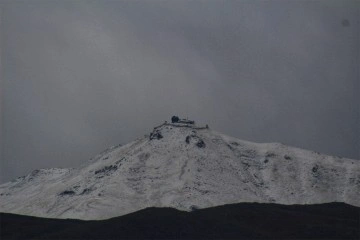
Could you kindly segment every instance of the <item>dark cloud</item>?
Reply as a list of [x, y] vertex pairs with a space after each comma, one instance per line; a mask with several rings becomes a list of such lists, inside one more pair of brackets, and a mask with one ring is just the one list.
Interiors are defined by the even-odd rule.
[[330, 154], [360, 159], [359, 76], [359, 2], [355, 1], [126, 1], [11, 1], [1, 4], [2, 110], [2, 132], [1, 181], [8, 180], [36, 168], [57, 166], [62, 167], [76, 166], [108, 146], [128, 142], [149, 132], [152, 127], [176, 114], [209, 124], [213, 129], [243, 139], [259, 142], [277, 142]]

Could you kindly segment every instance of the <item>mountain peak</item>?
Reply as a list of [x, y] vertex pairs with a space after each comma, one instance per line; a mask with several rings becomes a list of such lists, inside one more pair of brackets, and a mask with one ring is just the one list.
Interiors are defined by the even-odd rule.
[[166, 122], [154, 128], [149, 135], [122, 146], [117, 146], [107, 149], [81, 168], [69, 170], [53, 169], [34, 172], [23, 178], [0, 185], [0, 211], [5, 212], [57, 218], [102, 219], [123, 215], [148, 207], [171, 207], [188, 211], [195, 209], [241, 202], [256, 202], [290, 204], [305, 204], [331, 202], [344, 202], [360, 207], [360, 163], [356, 160], [334, 157], [274, 143], [258, 144], [237, 139], [217, 132], [206, 126], [197, 126], [194, 121], [173, 117], [171, 122]]
[[164, 135], [168, 136], [169, 135], [175, 135], [172, 137], [184, 138], [184, 141], [188, 144], [194, 143], [197, 147], [201, 148], [205, 147], [204, 141], [197, 135], [197, 131], [201, 130], [205, 130], [209, 129], [208, 125], [204, 126], [196, 126], [194, 121], [186, 119], [181, 119], [176, 116], [172, 116], [172, 120], [171, 124], [166, 121], [162, 124], [158, 126], [154, 127], [153, 131], [150, 133], [149, 138], [151, 140], [156, 139], [158, 140], [164, 138]]

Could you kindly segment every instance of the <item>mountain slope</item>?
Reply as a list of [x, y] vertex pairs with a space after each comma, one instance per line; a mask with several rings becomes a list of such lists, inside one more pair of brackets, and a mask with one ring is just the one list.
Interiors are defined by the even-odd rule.
[[88, 221], [38, 218], [11, 214], [0, 214], [0, 224], [2, 228], [0, 239], [255, 239], [359, 239], [360, 235], [359, 227], [360, 221], [360, 208], [340, 203], [332, 203], [317, 205], [289, 205], [246, 203], [235, 204], [203, 209], [191, 212], [184, 212], [169, 208], [149, 208], [123, 216], [101, 221]]
[[110, 148], [79, 169], [47, 169], [37, 170], [26, 176], [0, 186], [0, 211], [4, 212], [55, 218], [101, 219], [124, 215], [148, 207], [171, 207], [182, 210], [188, 210], [241, 202], [252, 202], [294, 204], [309, 204], [329, 202], [343, 202], [360, 207], [360, 161], [329, 156], [276, 143], [262, 144], [247, 142], [221, 134], [206, 128], [197, 128], [192, 125], [180, 124], [163, 124], [153, 130], [149, 137], [144, 137], [126, 145]]

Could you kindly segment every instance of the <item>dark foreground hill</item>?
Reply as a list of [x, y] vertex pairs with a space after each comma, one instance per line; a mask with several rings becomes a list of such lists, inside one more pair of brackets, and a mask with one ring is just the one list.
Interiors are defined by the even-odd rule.
[[360, 239], [360, 208], [341, 203], [333, 203], [314, 205], [285, 205], [273, 204], [241, 203], [185, 212], [169, 208], [149, 208], [123, 216], [106, 220], [94, 221], [88, 221], [64, 219], [50, 219], [1, 213], [1, 239], [251, 239], [255, 238], [264, 239]]

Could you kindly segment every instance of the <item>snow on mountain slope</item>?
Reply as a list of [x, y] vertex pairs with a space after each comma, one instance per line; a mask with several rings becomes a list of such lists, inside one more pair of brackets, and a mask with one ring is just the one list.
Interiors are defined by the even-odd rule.
[[56, 218], [105, 219], [126, 214], [148, 207], [172, 207], [182, 210], [190, 210], [232, 203], [247, 202], [256, 202], [290, 204], [309, 204], [331, 202], [343, 202], [360, 207], [360, 161], [329, 156], [276, 143], [259, 144], [236, 139], [205, 128], [195, 129], [194, 125], [178, 124], [163, 124], [156, 128], [149, 137], [143, 137], [126, 145], [113, 147], [103, 152], [79, 169], [46, 169], [36, 170], [26, 176], [4, 184], [0, 185], [0, 211], [4, 212]]

